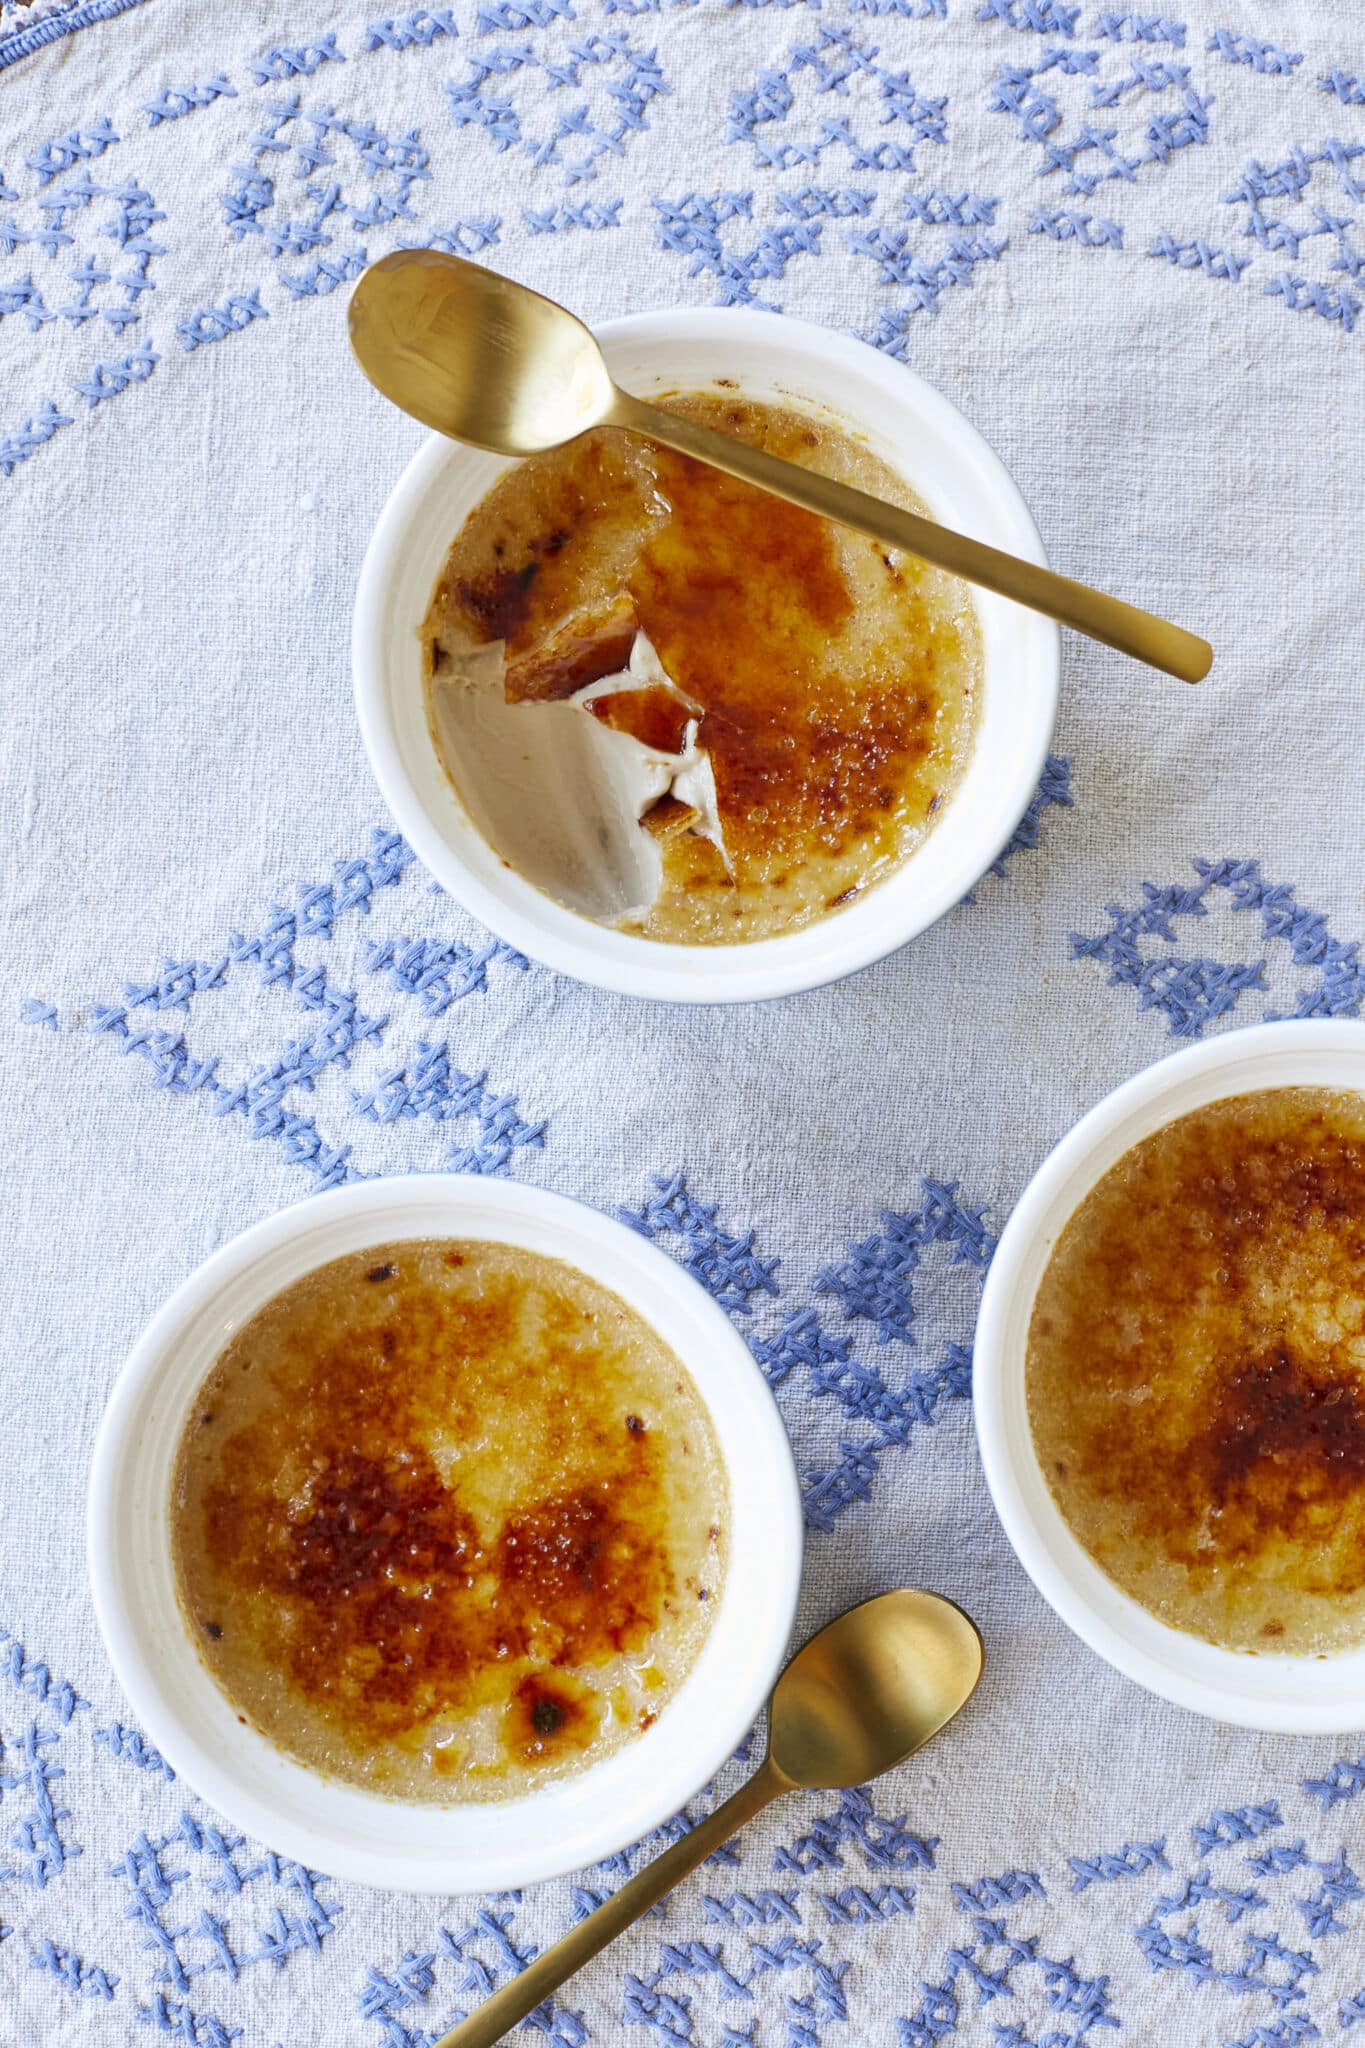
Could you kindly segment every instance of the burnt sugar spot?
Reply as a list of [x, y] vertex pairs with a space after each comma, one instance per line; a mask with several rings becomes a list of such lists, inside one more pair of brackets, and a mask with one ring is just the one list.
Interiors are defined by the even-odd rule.
[[456, 588], [459, 601], [475, 625], [482, 640], [510, 640], [529, 615], [531, 604], [531, 593], [540, 565], [537, 552], [515, 569], [500, 566], [482, 577], [461, 580]]
[[[1314, 1369], [1280, 1345], [1263, 1357], [1241, 1361], [1214, 1385], [1206, 1428], [1190, 1445], [1191, 1480], [1220, 1510], [1219, 1552], [1226, 1557], [1246, 1557], [1282, 1540], [1309, 1543], [1338, 1531], [1340, 1502], [1365, 1487], [1365, 1391], [1358, 1376]], [[1365, 1548], [1355, 1544], [1329, 1565], [1320, 1559], [1314, 1577], [1350, 1591], [1365, 1581]]]
[[600, 1698], [581, 1685], [575, 1685], [557, 1673], [534, 1672], [523, 1679], [514, 1692], [505, 1720], [504, 1740], [509, 1751], [524, 1762], [549, 1762], [590, 1748], [600, 1725], [603, 1710]]

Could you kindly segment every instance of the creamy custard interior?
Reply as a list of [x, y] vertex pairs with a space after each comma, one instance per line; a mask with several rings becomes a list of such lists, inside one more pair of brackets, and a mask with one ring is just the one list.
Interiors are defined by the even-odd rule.
[[1061, 1235], [1035, 1301], [1028, 1343], [1026, 1394], [1035, 1446], [1056, 1500], [1080, 1542], [1119, 1585], [1163, 1620], [1230, 1649], [1323, 1654], [1365, 1642], [1365, 1097], [1343, 1091], [1291, 1087], [1229, 1098], [1181, 1118], [1129, 1151], [1091, 1191]]
[[[656, 940], [703, 944], [766, 939], [837, 911], [898, 866], [926, 836], [952, 795], [972, 746], [981, 688], [980, 631], [969, 590], [941, 572], [639, 438], [604, 429], [509, 471], [471, 514], [451, 548], [423, 627], [432, 737], [465, 808], [504, 859], [572, 908]], [[898, 475], [836, 425], [722, 392], [670, 397], [669, 409], [912, 509], [925, 510]]]
[[237, 1333], [209, 1375], [186, 1422], [172, 1485], [173, 1552], [180, 1599], [210, 1672], [239, 1713], [295, 1759], [346, 1781], [403, 1798], [448, 1802], [511, 1797], [603, 1759], [651, 1725], [695, 1662], [723, 1587], [729, 1507], [726, 1474], [711, 1420], [680, 1360], [636, 1312], [582, 1272], [519, 1248], [469, 1241], [408, 1241], [374, 1248], [321, 1267], [272, 1300]]

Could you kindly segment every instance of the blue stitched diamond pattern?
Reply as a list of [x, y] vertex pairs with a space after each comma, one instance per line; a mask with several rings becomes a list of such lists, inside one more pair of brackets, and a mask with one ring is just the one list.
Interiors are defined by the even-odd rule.
[[[1086, 48], [1071, 41], [1068, 27], [1065, 39], [1001, 64], [991, 85], [989, 107], [1012, 123], [1019, 138], [1038, 153], [1037, 176], [1056, 181], [1061, 193], [1090, 196], [1112, 179], [1132, 183], [1152, 168], [1168, 163], [1179, 151], [1207, 142], [1214, 96], [1200, 90], [1190, 67], [1171, 49], [1106, 40]], [[1074, 19], [1079, 10], [1064, 10]]]
[[[490, 974], [526, 971], [523, 957], [479, 932], [470, 940], [454, 931], [455, 918], [410, 872], [412, 854], [398, 835], [376, 831], [369, 856], [338, 862], [328, 882], [301, 884], [290, 904], [275, 903], [257, 928], [230, 934], [222, 951], [210, 958], [166, 958], [159, 972], [125, 984], [119, 1000], [92, 1005], [88, 1029], [122, 1053], [142, 1061], [152, 1087], [201, 1100], [211, 1117], [239, 1120], [250, 1138], [271, 1142], [319, 1188], [338, 1185], [367, 1171], [425, 1165], [472, 1172], [501, 1171], [521, 1147], [540, 1143], [544, 1126], [523, 1117], [517, 1097], [464, 1070], [436, 1024], [459, 1005], [486, 992]], [[352, 1157], [353, 1133], [384, 1132], [386, 1140], [372, 1166], [362, 1168]], [[394, 1144], [436, 1125], [437, 1153]], [[390, 891], [403, 898], [401, 916], [424, 927], [421, 937], [403, 932]], [[359, 922], [383, 905], [386, 922], [371, 935]], [[244, 986], [258, 992], [251, 1015], [244, 1009]], [[264, 1061], [258, 1052], [262, 1032], [275, 1049]], [[221, 991], [234, 984], [234, 1001], [225, 1007]], [[337, 955], [345, 955], [349, 987], [338, 968]]]
[[1329, 136], [1313, 148], [1295, 147], [1271, 165], [1252, 159], [1235, 185], [1223, 195], [1223, 205], [1238, 209], [1239, 235], [1283, 266], [1263, 290], [1282, 299], [1289, 311], [1312, 311], [1352, 332], [1363, 303], [1358, 289], [1365, 280], [1365, 234], [1360, 217], [1365, 194], [1365, 141], [1345, 141]]
[[[684, 1265], [738, 1321], [768, 1382], [777, 1390], [799, 1450], [812, 1456], [802, 1474], [804, 1510], [810, 1527], [828, 1533], [844, 1513], [869, 1498], [886, 1456], [899, 1454], [919, 1429], [935, 1425], [941, 1406], [970, 1392], [969, 1305], [994, 1246], [980, 1210], [960, 1203], [955, 1184], [924, 1180], [920, 1206], [906, 1213], [884, 1212], [878, 1234], [851, 1244], [843, 1261], [820, 1268], [805, 1299], [793, 1304], [778, 1280], [779, 1260], [762, 1255], [751, 1232], [737, 1235], [721, 1225], [716, 1204], [698, 1199], [681, 1173], [655, 1177], [654, 1191], [640, 1208], [620, 1210], [621, 1220], [677, 1254]], [[936, 1345], [925, 1364], [904, 1372], [881, 1368], [868, 1345], [831, 1329], [821, 1296], [835, 1296], [845, 1321], [866, 1325], [876, 1333], [876, 1344], [917, 1345], [915, 1292], [925, 1266], [961, 1266], [973, 1278], [946, 1304], [935, 1301], [934, 1327], [961, 1315], [960, 1338]]]
[[[1195, 861], [1193, 885], [1143, 883], [1143, 901], [1135, 908], [1107, 905], [1108, 926], [1097, 934], [1070, 934], [1071, 958], [1104, 962], [1110, 984], [1133, 990], [1140, 1010], [1157, 1009], [1169, 1020], [1170, 1036], [1194, 1038], [1211, 1024], [1230, 1015], [1248, 994], [1270, 992], [1266, 973], [1273, 964], [1306, 971], [1307, 979], [1297, 977], [1289, 1012], [1266, 1006], [1264, 1017], [1359, 1016], [1365, 996], [1365, 974], [1358, 941], [1341, 942], [1331, 935], [1325, 916], [1299, 903], [1292, 885], [1268, 883], [1253, 860]], [[1204, 919], [1219, 905], [1252, 915], [1256, 937], [1266, 950], [1255, 960], [1221, 960], [1183, 950], [1184, 921]]]
[[89, 327], [108, 346], [142, 322], [148, 293], [156, 289], [152, 268], [166, 250], [157, 233], [165, 215], [137, 176], [105, 177], [91, 164], [117, 136], [106, 121], [29, 155], [28, 165], [36, 174], [33, 191], [24, 199], [0, 177], [0, 320], [22, 321], [36, 334], [51, 323], [78, 329]]
[[325, 296], [358, 275], [368, 259], [366, 248], [354, 237], [417, 221], [416, 204], [430, 175], [427, 152], [416, 128], [388, 134], [367, 120], [339, 115], [331, 105], [305, 99], [296, 91], [267, 98], [258, 115], [258, 124], [244, 140], [221, 201], [224, 222], [231, 239], [256, 247], [277, 266], [276, 275], [292, 297]]
[[596, 178], [604, 168], [620, 165], [633, 138], [650, 125], [652, 103], [670, 91], [655, 51], [623, 32], [585, 34], [574, 39], [539, 39], [487, 42], [466, 58], [466, 74], [444, 85], [454, 127], [482, 133], [492, 150], [523, 152], [535, 171], [548, 170], [566, 187]]
[[267, 1962], [277, 1968], [298, 1951], [318, 1952], [331, 1931], [340, 1908], [329, 1899], [329, 1879], [270, 1852], [253, 1849], [242, 1839], [185, 1810], [171, 1830], [153, 1837], [140, 1832], [110, 1871], [127, 1898], [125, 1914], [141, 1931], [151, 1960], [149, 2001], [142, 2014], [162, 2031], [175, 2032], [205, 2048], [224, 2048], [242, 2033], [207, 2009], [217, 1990]]
[[948, 131], [946, 98], [921, 91], [905, 66], [883, 61], [879, 46], [849, 29], [820, 25], [812, 41], [794, 44], [781, 68], [763, 69], [748, 89], [732, 92], [725, 141], [748, 150], [758, 168], [840, 175], [886, 172], [907, 173], [918, 171], [917, 151], [945, 144]]

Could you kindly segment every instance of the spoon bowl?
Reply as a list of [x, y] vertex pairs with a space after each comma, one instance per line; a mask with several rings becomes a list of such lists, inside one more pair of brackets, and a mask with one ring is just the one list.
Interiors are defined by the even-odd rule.
[[574, 314], [551, 300], [492, 271], [430, 249], [391, 252], [362, 274], [349, 304], [351, 346], [370, 381], [399, 408], [446, 435], [491, 452], [523, 457], [551, 449], [610, 418], [616, 391], [595, 337]]
[[882, 1774], [915, 1752], [960, 1711], [975, 1690], [985, 1661], [979, 1631], [960, 1608], [934, 1593], [904, 1589], [877, 1596], [842, 1614], [811, 1639], [786, 1666], [770, 1701], [770, 1748], [762, 1766], [739, 1790], [674, 1843], [440, 2040], [433, 2048], [490, 2048], [769, 1803], [795, 1790], [842, 1788]]
[[969, 1617], [953, 1603], [933, 1593], [904, 1589], [879, 1596], [843, 1613], [812, 1638], [782, 1672], [770, 1704], [770, 1753], [773, 1764], [792, 1785], [808, 1789], [842, 1788], [880, 1775], [915, 1753], [960, 1710], [980, 1679], [984, 1655], [980, 1635]]

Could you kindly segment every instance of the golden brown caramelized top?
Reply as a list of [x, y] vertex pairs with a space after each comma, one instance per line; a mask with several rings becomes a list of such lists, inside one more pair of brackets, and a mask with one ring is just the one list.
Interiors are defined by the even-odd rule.
[[1086, 1199], [1063, 1233], [1036, 1300], [1029, 1342], [1029, 1402], [1036, 1443], [1060, 1506], [1090, 1549], [1119, 1582], [1182, 1626], [1237, 1647], [1307, 1648], [1365, 1636], [1365, 1098], [1323, 1090], [1285, 1089], [1229, 1099], [1182, 1118], [1129, 1152]]
[[609, 1748], [611, 1735], [651, 1717], [695, 1652], [699, 1614], [718, 1585], [722, 1480], [709, 1423], [679, 1363], [631, 1310], [583, 1275], [535, 1255], [496, 1245], [405, 1243], [335, 1262], [271, 1303], [232, 1341], [185, 1432], [177, 1480], [176, 1541], [182, 1589], [210, 1666], [232, 1696], [294, 1752], [421, 1791], [426, 1774], [515, 1784], [518, 1771]]

